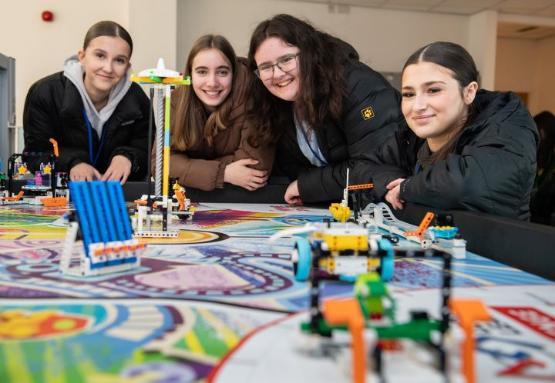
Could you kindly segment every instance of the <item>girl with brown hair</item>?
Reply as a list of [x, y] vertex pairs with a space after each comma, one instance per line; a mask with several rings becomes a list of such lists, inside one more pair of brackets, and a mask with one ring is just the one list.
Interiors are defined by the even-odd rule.
[[122, 26], [112, 21], [102, 21], [91, 26], [85, 37], [83, 47], [78, 53], [65, 61], [64, 70], [44, 78], [33, 84], [28, 93], [25, 103], [23, 120], [25, 143], [25, 152], [51, 152], [50, 138], [56, 139], [59, 146], [58, 171], [68, 172], [71, 180], [117, 180], [124, 184], [127, 179], [142, 180], [147, 172], [148, 123], [150, 107], [148, 98], [139, 86], [129, 81], [128, 74], [133, 45], [130, 35]]
[[178, 178], [181, 185], [207, 190], [223, 187], [224, 183], [230, 183], [252, 191], [264, 186], [267, 182], [269, 172], [272, 166], [274, 151], [271, 137], [264, 133], [263, 125], [255, 125], [249, 116], [252, 108], [251, 94], [254, 75], [248, 70], [245, 60], [237, 57], [231, 45], [224, 37], [217, 35], [204, 35], [197, 40], [189, 53], [185, 69], [185, 75], [191, 76], [192, 86], [182, 87], [176, 90], [172, 99], [171, 144], [170, 177]]
[[261, 22], [252, 34], [249, 52], [249, 65], [257, 75], [262, 85], [255, 98], [258, 121], [270, 121], [274, 132], [279, 135], [276, 154], [277, 165], [274, 172], [289, 176], [290, 182], [284, 196], [286, 202], [292, 204], [337, 201], [342, 197], [349, 168], [351, 184], [369, 182], [371, 161], [380, 145], [394, 133], [402, 119], [398, 104], [399, 98], [398, 92], [378, 73], [359, 61], [358, 53], [348, 44], [316, 29], [308, 23], [290, 15], [282, 14]]
[[528, 111], [516, 94], [509, 92], [493, 92], [479, 89], [479, 77], [477, 68], [470, 54], [460, 45], [449, 42], [435, 42], [421, 48], [410, 56], [404, 66], [402, 74], [402, 110], [409, 128], [401, 131], [381, 148], [379, 164], [373, 172], [373, 180], [377, 197], [384, 197], [396, 209], [402, 208], [405, 201], [443, 209], [457, 209], [477, 211], [526, 220], [530, 215], [530, 195], [535, 175], [538, 134], [536, 127]]

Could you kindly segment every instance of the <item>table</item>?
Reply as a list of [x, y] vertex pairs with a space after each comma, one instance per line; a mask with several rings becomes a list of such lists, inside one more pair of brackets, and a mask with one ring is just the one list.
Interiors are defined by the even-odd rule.
[[[227, 204], [201, 203], [191, 223], [180, 223], [181, 234], [177, 240], [152, 241], [139, 269], [124, 273], [85, 279], [61, 275], [58, 266], [65, 230], [61, 217], [66, 210], [26, 206], [0, 206], [0, 382], [126, 382], [161, 381], [184, 382], [206, 379], [210, 381], [327, 381], [350, 381], [333, 360], [317, 358], [307, 362], [296, 354], [295, 347], [299, 322], [306, 317], [308, 285], [294, 281], [290, 259], [292, 238], [269, 244], [268, 237], [279, 230], [329, 217], [327, 210], [274, 204]], [[551, 381], [555, 379], [555, 285], [547, 280], [469, 253], [466, 259], [454, 261], [454, 295], [458, 297], [478, 297], [488, 305], [494, 321], [477, 327], [478, 381], [499, 382]], [[437, 311], [440, 261], [433, 258], [398, 258], [395, 263], [395, 276], [390, 286], [405, 309], [420, 307]], [[350, 284], [331, 284], [324, 287], [324, 296], [350, 296], [352, 289]]]

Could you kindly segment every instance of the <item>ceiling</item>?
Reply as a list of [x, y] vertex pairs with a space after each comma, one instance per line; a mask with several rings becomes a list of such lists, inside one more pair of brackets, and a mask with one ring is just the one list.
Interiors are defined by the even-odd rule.
[[328, 4], [331, 7], [357, 6], [388, 9], [442, 13], [462, 15], [470, 15], [485, 10], [496, 10], [501, 13], [516, 14], [531, 16], [551, 17], [555, 17], [555, 0], [296, 0], [298, 1], [322, 3]]
[[499, 22], [497, 26], [497, 36], [504, 38], [512, 38], [532, 40], [538, 40], [555, 36], [555, 27], [551, 26], [541, 26], [507, 22]]
[[[551, 18], [555, 19], [555, 0], [292, 0], [302, 2], [323, 3], [328, 5], [330, 12], [347, 13], [351, 11], [349, 6], [354, 6], [409, 11], [415, 11], [461, 15], [471, 15], [486, 10], [495, 10], [501, 14], [542, 17], [542, 19]], [[527, 24], [504, 21], [498, 21], [498, 37], [537, 40], [555, 36], [555, 22], [545, 26], [535, 24]]]

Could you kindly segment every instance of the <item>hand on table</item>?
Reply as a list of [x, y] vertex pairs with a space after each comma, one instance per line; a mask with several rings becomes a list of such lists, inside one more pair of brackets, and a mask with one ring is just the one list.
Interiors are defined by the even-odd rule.
[[100, 180], [102, 177], [98, 171], [92, 166], [83, 162], [76, 165], [71, 168], [69, 173], [69, 177], [71, 181], [91, 181], [95, 179]]
[[392, 181], [385, 187], [389, 190], [388, 191], [385, 196], [385, 200], [390, 203], [395, 210], [400, 210], [404, 208], [403, 203], [405, 202], [400, 199], [400, 184], [406, 179], [402, 178], [397, 179]]
[[254, 169], [248, 166], [258, 164], [259, 161], [252, 159], [241, 159], [227, 165], [224, 171], [224, 182], [230, 183], [244, 188], [250, 191], [253, 191], [266, 185], [268, 178], [268, 172], [266, 171]]
[[303, 204], [302, 199], [301, 201], [300, 194], [298, 188], [298, 182], [299, 181], [295, 180], [287, 187], [284, 197], [285, 201], [289, 204], [298, 206]]
[[123, 185], [127, 180], [131, 172], [132, 165], [130, 160], [126, 157], [122, 155], [117, 155], [112, 158], [110, 165], [104, 174], [101, 179], [104, 180], [115, 180], [119, 181]]

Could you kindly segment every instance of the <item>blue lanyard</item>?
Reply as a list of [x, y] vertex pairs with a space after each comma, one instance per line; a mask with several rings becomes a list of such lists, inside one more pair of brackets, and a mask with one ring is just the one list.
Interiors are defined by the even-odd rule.
[[423, 168], [418, 162], [415, 166], [414, 173], [415, 174], [417, 174], [421, 172]]
[[104, 128], [101, 135], [100, 142], [96, 156], [94, 155], [93, 144], [93, 130], [92, 125], [87, 115], [85, 110], [83, 108], [83, 116], [85, 123], [87, 127], [88, 135], [89, 157], [91, 165], [95, 166], [99, 158], [104, 141]]
[[309, 141], [305, 131], [302, 125], [301, 124], [300, 129], [301, 131], [304, 139], [307, 145], [312, 153], [315, 157], [317, 159], [324, 165], [326, 165], [328, 164], [326, 160], [322, 159], [318, 153], [313, 149]]

